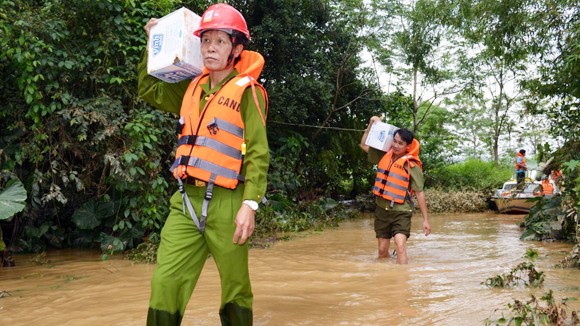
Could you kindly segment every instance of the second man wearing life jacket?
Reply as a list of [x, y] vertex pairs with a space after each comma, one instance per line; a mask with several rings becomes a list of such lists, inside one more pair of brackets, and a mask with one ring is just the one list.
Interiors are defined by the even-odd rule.
[[419, 144], [412, 132], [406, 129], [399, 129], [395, 132], [391, 149], [386, 153], [371, 147], [365, 144], [370, 129], [373, 124], [381, 119], [374, 115], [370, 120], [368, 127], [362, 137], [360, 146], [368, 155], [369, 161], [374, 164], [378, 164], [373, 190], [376, 199], [375, 220], [374, 226], [378, 245], [378, 258], [389, 258], [390, 239], [394, 237], [397, 264], [408, 264], [406, 248], [407, 239], [410, 235], [411, 221], [414, 206], [412, 197], [416, 196], [423, 219], [423, 231], [426, 236], [430, 234], [431, 230], [425, 197], [423, 191], [424, 180], [422, 172], [422, 164], [419, 158]]

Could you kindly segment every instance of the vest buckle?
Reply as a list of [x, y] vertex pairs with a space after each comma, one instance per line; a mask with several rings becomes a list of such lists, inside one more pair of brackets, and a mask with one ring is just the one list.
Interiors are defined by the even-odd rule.
[[216, 135], [219, 130], [219, 129], [216, 122], [210, 123], [212, 124], [207, 125], [207, 128], [210, 134], [215, 135]]

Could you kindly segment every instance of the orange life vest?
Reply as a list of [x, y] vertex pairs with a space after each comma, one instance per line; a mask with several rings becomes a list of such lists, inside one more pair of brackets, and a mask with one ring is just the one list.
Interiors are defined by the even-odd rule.
[[185, 94], [180, 113], [180, 122], [181, 132], [178, 136], [178, 146], [176, 150], [176, 159], [171, 168], [176, 179], [185, 179], [187, 176], [229, 189], [235, 189], [239, 182], [244, 182], [244, 177], [240, 174], [243, 156], [245, 153], [244, 124], [240, 110], [241, 99], [246, 89], [251, 86], [258, 110], [265, 126], [265, 118], [262, 114], [256, 95], [256, 87], [260, 88], [265, 97], [267, 111], [267, 92], [256, 80], [263, 66], [264, 61], [262, 56], [255, 52], [243, 51], [240, 62], [236, 64], [235, 68], [242, 72], [225, 83], [220, 90], [207, 99], [204, 108], [200, 111], [200, 101], [202, 93], [201, 84], [207, 83], [210, 75], [205, 71], [191, 82]]
[[552, 184], [550, 183], [548, 179], [544, 179], [543, 181], [542, 179], [542, 184], [543, 194], [546, 195], [552, 195], [554, 192], [554, 188]]
[[[516, 158], [515, 163], [515, 167], [516, 171], [526, 170], [526, 163], [525, 156], [522, 154], [518, 152]], [[522, 162], [518, 163], [518, 158], [520, 158], [521, 156], [521, 161]]]
[[[395, 203], [402, 204], [408, 199], [410, 202], [412, 193], [410, 189], [410, 169], [416, 165], [422, 168], [422, 164], [419, 157], [419, 153], [420, 145], [418, 141], [414, 139], [407, 153], [393, 162], [393, 149], [389, 150], [378, 163], [377, 172], [373, 189], [374, 194], [392, 202], [391, 203], [391, 208]], [[407, 163], [408, 167], [404, 168]]]

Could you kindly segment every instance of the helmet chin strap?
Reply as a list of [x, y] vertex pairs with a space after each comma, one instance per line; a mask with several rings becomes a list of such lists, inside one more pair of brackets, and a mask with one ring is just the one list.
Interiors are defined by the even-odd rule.
[[232, 48], [232, 52], [229, 55], [227, 61], [226, 67], [230, 67], [232, 64], [234, 57], [233, 50]]
[[236, 44], [235, 42], [235, 38], [230, 32], [230, 40], [232, 44], [232, 49], [228, 57], [227, 62], [227, 67], [231, 67], [230, 66], [234, 58], [234, 56], [233, 52], [235, 48]]

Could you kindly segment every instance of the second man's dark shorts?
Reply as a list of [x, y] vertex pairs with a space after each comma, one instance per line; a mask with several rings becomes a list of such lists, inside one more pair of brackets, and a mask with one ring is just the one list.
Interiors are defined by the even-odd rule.
[[391, 238], [398, 233], [405, 234], [408, 239], [410, 236], [411, 222], [412, 212], [405, 211], [389, 210], [376, 206], [375, 213], [375, 219], [374, 226], [377, 239], [378, 238]]

